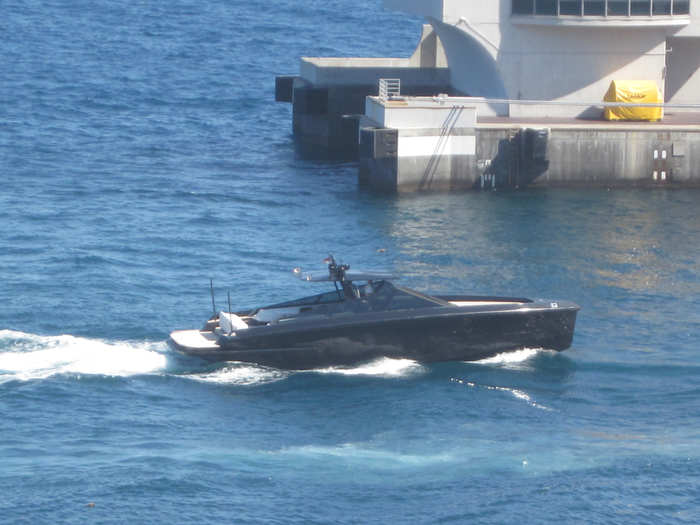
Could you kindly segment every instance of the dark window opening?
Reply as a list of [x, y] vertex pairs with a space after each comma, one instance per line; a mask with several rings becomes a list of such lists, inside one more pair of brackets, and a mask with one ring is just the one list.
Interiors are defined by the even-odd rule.
[[651, 4], [650, 0], [631, 0], [631, 15], [636, 16], [651, 16]]
[[557, 0], [537, 0], [536, 5], [536, 14], [541, 15], [546, 15], [553, 16], [557, 15]]
[[654, 15], [671, 15], [671, 0], [653, 0], [652, 7]]
[[688, 15], [690, 11], [690, 0], [545, 0], [512, 0], [512, 14], [516, 15], [573, 16], [655, 16]]
[[582, 12], [582, 0], [560, 0], [560, 6], [559, 15], [575, 15], [580, 16]]
[[613, 16], [628, 16], [629, 14], [628, 9], [629, 5], [628, 0], [608, 0], [608, 10], [607, 14]]
[[605, 16], [605, 0], [584, 0], [584, 16]]
[[526, 14], [530, 15], [534, 13], [534, 0], [513, 0], [512, 7], [512, 14]]
[[689, 15], [689, 4], [690, 4], [689, 0], [673, 0], [673, 15]]

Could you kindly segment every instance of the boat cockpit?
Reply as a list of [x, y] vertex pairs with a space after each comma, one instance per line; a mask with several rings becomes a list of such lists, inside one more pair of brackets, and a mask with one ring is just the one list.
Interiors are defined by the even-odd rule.
[[[233, 312], [220, 312], [208, 321], [203, 329], [220, 335], [233, 336], [238, 331], [277, 324], [311, 320], [347, 314], [358, 314], [445, 307], [483, 306], [487, 304], [519, 304], [512, 302], [508, 303], [495, 299], [484, 303], [483, 298], [443, 298], [426, 295], [411, 289], [396, 285], [389, 280], [393, 278], [390, 274], [375, 272], [351, 272], [348, 265], [338, 265], [331, 255], [326, 261], [328, 265], [328, 273], [316, 274], [304, 274], [298, 269], [293, 270], [302, 280], [313, 282], [333, 282], [336, 290], [245, 311]], [[518, 302], [530, 302], [527, 298]]]

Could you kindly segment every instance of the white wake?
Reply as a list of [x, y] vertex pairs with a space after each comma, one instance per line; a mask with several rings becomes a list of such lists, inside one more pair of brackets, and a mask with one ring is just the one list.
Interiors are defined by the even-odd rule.
[[487, 358], [476, 361], [473, 363], [492, 365], [500, 365], [504, 366], [520, 364], [530, 359], [544, 350], [540, 348], [525, 348], [523, 349], [511, 352], [506, 352]]
[[423, 367], [415, 361], [404, 359], [380, 358], [371, 362], [351, 367], [331, 367], [299, 371], [288, 371], [270, 368], [250, 363], [234, 362], [227, 363], [221, 368], [212, 371], [197, 373], [191, 373], [181, 376], [196, 381], [219, 384], [242, 385], [252, 385], [269, 383], [282, 380], [296, 373], [334, 374], [348, 376], [402, 377], [423, 371]]
[[[10, 330], [0, 330], [0, 383], [15, 380], [26, 381], [51, 377], [57, 375], [86, 375], [125, 376], [161, 373], [168, 373], [168, 354], [164, 351], [165, 345], [161, 342], [108, 341], [67, 335], [45, 336]], [[176, 374], [180, 377], [200, 382], [237, 385], [249, 385], [262, 384], [283, 380], [296, 372], [286, 371], [245, 363], [228, 363], [215, 370]], [[335, 374], [344, 376], [407, 377], [425, 372], [426, 368], [418, 362], [408, 359], [395, 359], [383, 357], [357, 366], [333, 367], [311, 370], [306, 372], [321, 374]], [[525, 349], [475, 361], [479, 364], [505, 366], [515, 366], [526, 361], [538, 353], [540, 349]]]
[[167, 361], [166, 355], [155, 350], [163, 347], [162, 343], [136, 342], [112, 342], [69, 335], [43, 336], [8, 330], [0, 330], [0, 382], [14, 380], [27, 381], [37, 379], [43, 379], [60, 374], [79, 375], [127, 376], [164, 371]]
[[370, 446], [366, 444], [345, 443], [331, 446], [307, 445], [287, 448], [270, 453], [271, 455], [292, 456], [325, 462], [329, 460], [336, 460], [378, 467], [399, 467], [403, 466], [422, 467], [453, 463], [455, 458], [449, 453], [423, 454], [398, 452]]
[[241, 385], [245, 386], [269, 383], [282, 380], [289, 376], [291, 372], [245, 363], [227, 363], [224, 367], [210, 372], [192, 373], [187, 374], [182, 377], [201, 382], [228, 385]]
[[324, 374], [336, 374], [350, 376], [369, 376], [392, 377], [398, 377], [416, 374], [426, 370], [423, 366], [417, 362], [409, 359], [396, 359], [384, 357], [370, 362], [352, 367], [331, 367], [313, 370], [312, 372]]

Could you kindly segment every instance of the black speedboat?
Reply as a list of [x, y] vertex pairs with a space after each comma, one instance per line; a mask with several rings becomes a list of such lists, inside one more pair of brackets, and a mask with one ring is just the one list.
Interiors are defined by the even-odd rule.
[[295, 270], [304, 280], [333, 282], [336, 288], [332, 291], [277, 304], [239, 311], [215, 313], [200, 330], [181, 330], [170, 333], [169, 345], [177, 351], [213, 362], [228, 361], [250, 362], [283, 369], [309, 369], [363, 363], [380, 357], [403, 358], [424, 362], [479, 360], [504, 352], [527, 348], [542, 348], [560, 351], [571, 346], [578, 306], [570, 302], [466, 295], [430, 296], [392, 283], [392, 275], [375, 272], [352, 272], [348, 265], [338, 265], [331, 256], [328, 262], [328, 272], [321, 275], [303, 275]]

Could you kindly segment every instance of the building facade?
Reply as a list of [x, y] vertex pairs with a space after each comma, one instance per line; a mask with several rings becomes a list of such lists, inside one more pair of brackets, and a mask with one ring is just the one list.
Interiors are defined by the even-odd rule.
[[[591, 104], [601, 101], [612, 80], [652, 80], [657, 84], [668, 104], [699, 104], [700, 97], [700, 0], [384, 0], [385, 7], [426, 17], [441, 41], [448, 65], [451, 87], [465, 95], [498, 99], [572, 102], [579, 105], [553, 105], [541, 106], [521, 104], [495, 105], [490, 108], [493, 113], [515, 117], [527, 116], [548, 117], [598, 117], [601, 110]], [[580, 105], [589, 102], [591, 106]]]

